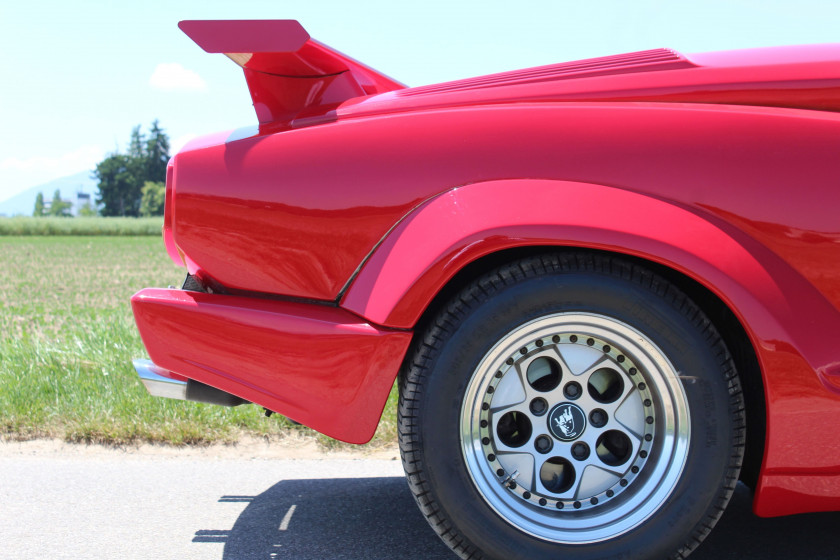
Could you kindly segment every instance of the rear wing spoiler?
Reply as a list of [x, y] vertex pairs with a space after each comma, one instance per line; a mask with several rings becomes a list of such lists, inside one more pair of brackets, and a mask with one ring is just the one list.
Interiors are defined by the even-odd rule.
[[325, 115], [347, 99], [402, 89], [406, 86], [311, 38], [302, 26], [295, 20], [187, 20], [179, 22], [179, 28], [207, 53], [223, 53], [242, 68], [260, 124], [289, 122], [293, 119]]

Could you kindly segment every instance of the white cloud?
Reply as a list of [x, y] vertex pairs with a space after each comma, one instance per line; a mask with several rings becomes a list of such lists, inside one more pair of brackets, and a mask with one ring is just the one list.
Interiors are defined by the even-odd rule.
[[194, 71], [185, 68], [177, 63], [162, 63], [157, 65], [149, 80], [149, 84], [156, 89], [166, 91], [203, 91], [207, 89], [205, 81]]

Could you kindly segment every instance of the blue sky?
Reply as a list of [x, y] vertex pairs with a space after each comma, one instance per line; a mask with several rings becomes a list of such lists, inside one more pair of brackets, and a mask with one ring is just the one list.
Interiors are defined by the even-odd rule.
[[2, 0], [0, 4], [0, 202], [33, 185], [93, 167], [106, 153], [124, 149], [132, 127], [158, 118], [176, 147], [193, 136], [257, 123], [241, 72], [226, 56], [205, 54], [176, 27], [180, 19], [298, 19], [313, 37], [411, 86], [531, 66], [666, 46], [685, 53], [789, 44], [840, 42], [838, 0], [728, 0], [680, 1], [676, 0], [500, 1], [310, 1], [305, 2], [188, 0], [124, 2], [83, 0], [26, 2]]

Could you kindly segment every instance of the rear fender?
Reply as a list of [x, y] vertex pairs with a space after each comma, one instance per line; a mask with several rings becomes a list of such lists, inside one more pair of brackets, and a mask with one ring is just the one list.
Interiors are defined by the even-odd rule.
[[[816, 467], [840, 472], [840, 451], [828, 453], [817, 430], [811, 429], [817, 416], [837, 409], [840, 398], [824, 381], [836, 362], [836, 353], [820, 344], [828, 328], [840, 333], [840, 321], [835, 310], [816, 289], [782, 259], [731, 224], [695, 208], [687, 208], [635, 192], [602, 185], [538, 179], [518, 179], [476, 183], [453, 189], [425, 203], [402, 221], [375, 250], [341, 300], [341, 306], [376, 324], [399, 328], [413, 328], [440, 290], [465, 266], [492, 253], [518, 247], [546, 246], [588, 248], [630, 255], [661, 264], [690, 277], [720, 297], [743, 325], [755, 350], [763, 376], [768, 409], [765, 455], [754, 508], [761, 515], [777, 515], [840, 506], [840, 499], [788, 491]], [[787, 500], [761, 499], [772, 494], [785, 493]]]
[[[370, 257], [342, 299], [341, 305], [377, 324], [401, 328], [412, 328], [435, 296], [464, 266], [484, 256], [506, 249], [538, 245], [600, 249], [638, 256], [678, 270], [712, 290], [740, 316], [739, 309], [746, 306], [748, 314], [765, 313], [765, 306], [756, 301], [777, 302], [783, 295], [772, 275], [755, 257], [756, 246], [740, 232], [721, 229], [727, 224], [714, 224], [712, 219], [659, 199], [608, 186], [554, 180], [522, 179], [475, 183], [451, 190], [429, 201], [408, 216], [391, 232]], [[765, 325], [772, 317], [760, 318], [756, 324]]]

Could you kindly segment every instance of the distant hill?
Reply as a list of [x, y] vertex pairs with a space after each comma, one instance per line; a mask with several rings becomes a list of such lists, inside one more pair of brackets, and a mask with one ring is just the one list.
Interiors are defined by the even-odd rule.
[[67, 176], [39, 185], [32, 187], [5, 200], [0, 203], [0, 216], [13, 216], [19, 214], [31, 216], [34, 209], [34, 205], [38, 192], [42, 192], [46, 201], [51, 200], [56, 189], [60, 190], [63, 199], [76, 202], [76, 192], [90, 193], [92, 201], [98, 190], [96, 179], [91, 179], [91, 171], [84, 171], [76, 174]]

